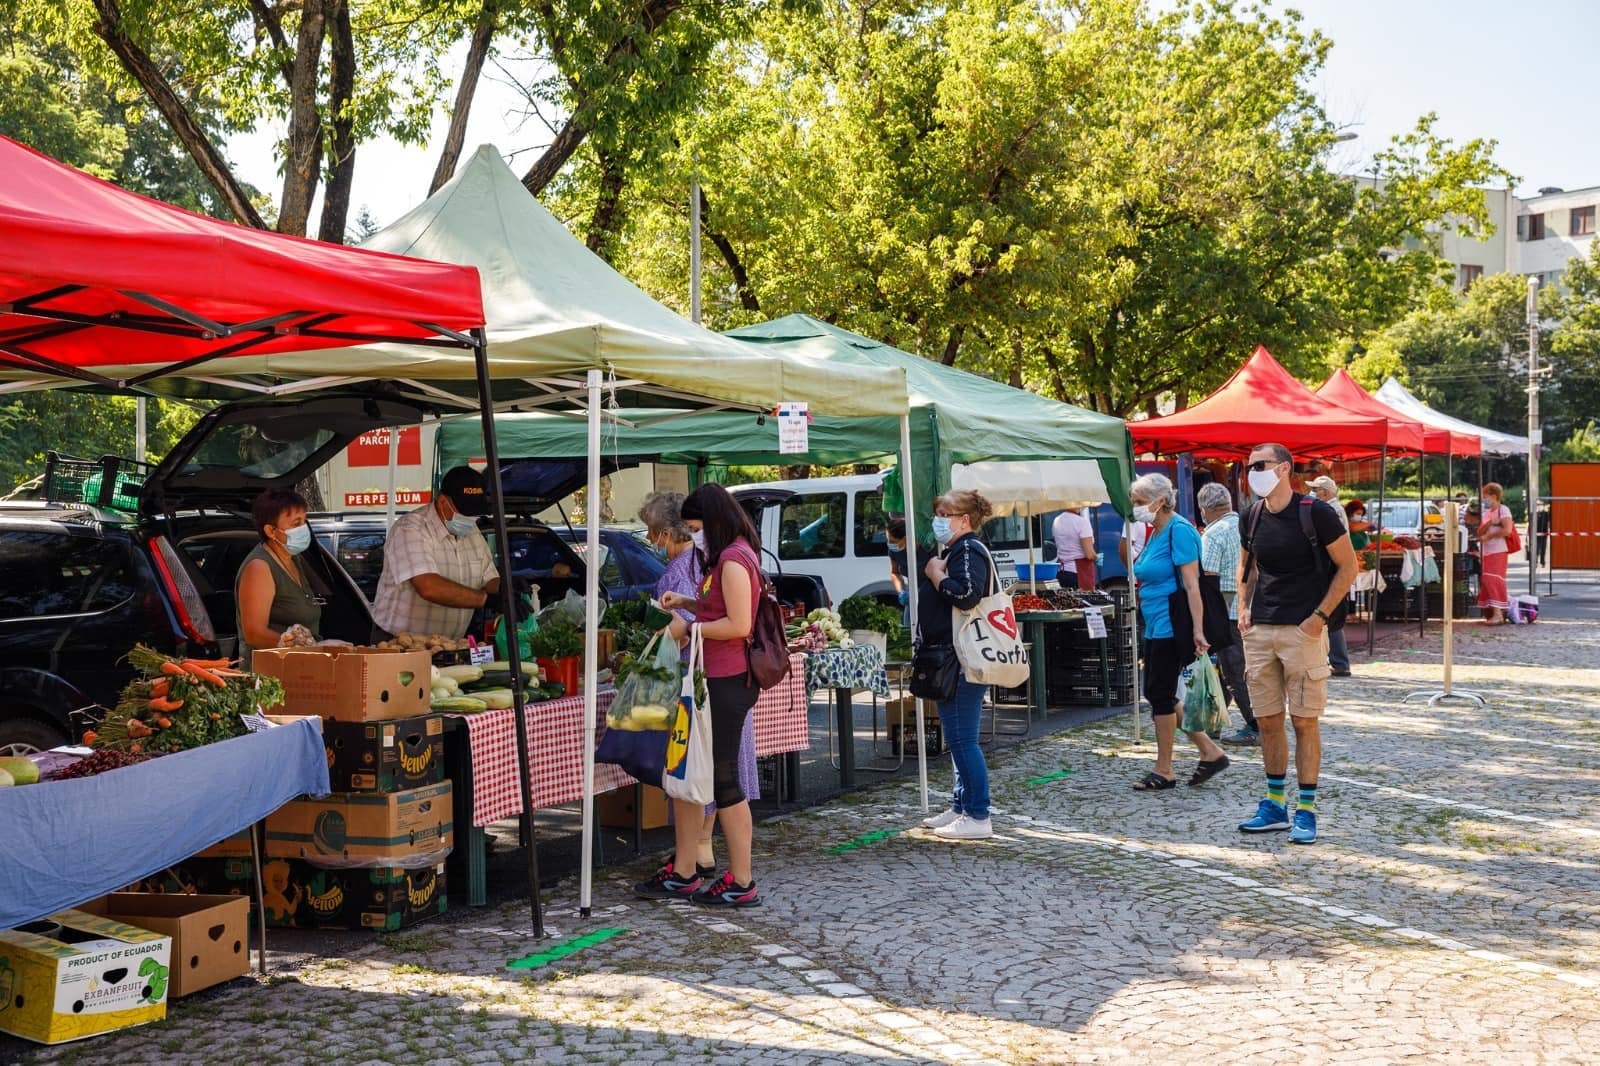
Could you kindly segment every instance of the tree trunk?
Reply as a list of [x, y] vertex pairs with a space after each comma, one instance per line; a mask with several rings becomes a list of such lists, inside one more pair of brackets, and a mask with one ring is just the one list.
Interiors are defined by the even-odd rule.
[[1023, 374], [1024, 349], [1021, 335], [1014, 335], [1012, 339], [1012, 365], [1010, 371], [1008, 383], [1014, 388], [1021, 389], [1025, 388]]
[[1069, 402], [1067, 389], [1059, 358], [1053, 347], [1045, 345], [1042, 350], [1045, 361], [1050, 373], [1051, 386], [1057, 400], [1064, 403]]
[[801, 480], [810, 478], [810, 464], [798, 464], [796, 465], [781, 465], [779, 468], [780, 480]]
[[266, 229], [266, 224], [233, 174], [226, 160], [147, 53], [126, 34], [116, 0], [94, 0], [97, 18], [93, 29], [117, 57], [120, 63], [164, 118], [186, 151], [238, 221], [255, 228]]
[[967, 326], [959, 324], [952, 329], [945, 345], [941, 358], [941, 363], [945, 366], [954, 366], [962, 339]]
[[621, 204], [625, 181], [624, 167], [618, 154], [610, 150], [597, 150], [596, 155], [600, 170], [596, 201], [591, 217], [586, 240], [587, 248], [609, 262], [622, 215]]
[[453, 176], [462, 151], [472, 102], [496, 29], [496, 13], [494, 0], [485, 0], [475, 25], [457, 93], [445, 142], [429, 190], [430, 196], [449, 181]]
[[522, 183], [536, 196], [554, 179], [568, 160], [575, 152], [592, 129], [594, 120], [593, 107], [580, 104], [574, 111], [551, 144], [523, 177]]
[[759, 301], [751, 285], [747, 270], [733, 245], [726, 235], [709, 225], [711, 207], [702, 186], [700, 196], [702, 231], [721, 255], [733, 278], [737, 295], [742, 309], [754, 312], [761, 312]]
[[355, 121], [352, 103], [356, 74], [356, 60], [348, 0], [327, 0], [327, 14], [331, 27], [328, 111], [332, 125], [331, 144], [331, 171], [325, 191], [319, 238], [325, 242], [345, 243], [356, 156]]
[[311, 205], [320, 176], [323, 149], [321, 115], [318, 107], [317, 92], [326, 25], [326, 12], [322, 3], [311, 0], [302, 9], [290, 88], [290, 111], [284, 165], [284, 180], [277, 228], [279, 232], [302, 236], [306, 234]]

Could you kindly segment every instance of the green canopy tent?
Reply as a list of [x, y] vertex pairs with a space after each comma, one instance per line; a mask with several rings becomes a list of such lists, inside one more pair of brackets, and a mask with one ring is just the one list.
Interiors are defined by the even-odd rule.
[[[1089, 460], [1099, 469], [1098, 484], [1085, 487], [1081, 495], [1110, 501], [1125, 516], [1129, 511], [1127, 489], [1133, 477], [1131, 442], [1123, 421], [1058, 402], [922, 358], [807, 316], [798, 314], [727, 333], [759, 350], [821, 365], [904, 370], [910, 397], [909, 434], [914, 472], [913, 498], [926, 504], [951, 485], [951, 468], [958, 464], [1036, 460]], [[824, 465], [895, 461], [902, 449], [901, 420], [895, 417], [842, 418], [813, 413], [806, 453], [779, 455], [776, 420], [745, 412], [723, 411], [689, 415], [661, 408], [623, 409], [603, 431], [602, 449], [607, 456], [687, 465], [703, 472], [712, 467], [790, 462]], [[584, 427], [564, 418], [534, 415], [496, 418], [503, 456], [559, 458], [586, 455]], [[482, 456], [481, 428], [474, 418], [444, 424], [437, 437], [441, 469]], [[886, 497], [900, 498], [899, 477], [886, 479]], [[926, 516], [920, 516], [921, 531], [926, 534]]]

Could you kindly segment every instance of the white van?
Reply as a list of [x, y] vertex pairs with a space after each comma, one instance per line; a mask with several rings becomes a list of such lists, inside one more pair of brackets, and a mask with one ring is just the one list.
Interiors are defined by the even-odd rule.
[[762, 540], [765, 555], [785, 574], [810, 574], [821, 578], [835, 606], [852, 595], [869, 595], [894, 605], [896, 597], [890, 578], [886, 531], [890, 516], [883, 507], [882, 473], [764, 483], [729, 487], [730, 492], [752, 516]]

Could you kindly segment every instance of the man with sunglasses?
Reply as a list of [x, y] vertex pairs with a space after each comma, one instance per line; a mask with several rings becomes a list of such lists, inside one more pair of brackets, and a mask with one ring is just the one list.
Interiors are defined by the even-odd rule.
[[[1246, 480], [1255, 499], [1242, 522], [1238, 623], [1243, 636], [1247, 676], [1253, 712], [1258, 722], [1268, 791], [1253, 817], [1239, 825], [1241, 832], [1256, 833], [1289, 830], [1292, 843], [1309, 844], [1317, 840], [1316, 785], [1321, 759], [1319, 718], [1325, 707], [1329, 666], [1327, 625], [1355, 578], [1357, 564], [1347, 531], [1329, 503], [1294, 492], [1291, 482], [1292, 456], [1281, 444], [1263, 444], [1251, 451]], [[1286, 713], [1293, 726], [1299, 795], [1291, 826], [1285, 792], [1288, 758]]]

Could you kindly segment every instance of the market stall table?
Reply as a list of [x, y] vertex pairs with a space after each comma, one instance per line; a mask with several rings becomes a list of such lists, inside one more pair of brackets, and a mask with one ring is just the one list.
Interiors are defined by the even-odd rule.
[[[465, 828], [452, 863], [465, 874], [468, 904], [478, 906], [487, 902], [487, 854], [485, 826], [522, 813], [512, 709], [445, 715], [447, 771], [454, 785], [454, 821]], [[562, 806], [582, 799], [583, 764], [583, 697], [576, 695], [526, 705], [525, 718], [532, 743], [529, 766], [536, 809]], [[784, 755], [810, 747], [802, 656], [791, 656], [791, 674], [783, 683], [762, 693], [753, 710], [757, 756]], [[597, 763], [594, 768], [594, 795], [635, 784], [635, 780], [614, 764]], [[609, 685], [596, 690], [597, 711], [603, 732], [605, 715], [616, 693]]]
[[836, 724], [840, 740], [839, 771], [841, 788], [847, 789], [855, 787], [855, 763], [853, 721], [853, 694], [856, 689], [867, 690], [884, 699], [889, 698], [889, 692], [884, 656], [874, 645], [858, 644], [848, 648], [830, 648], [824, 651], [804, 653], [804, 687], [808, 697], [819, 689], [833, 689]]
[[[1033, 714], [1046, 715], [1049, 709], [1046, 677], [1047, 655], [1045, 636], [1047, 626], [1082, 621], [1087, 613], [1083, 608], [1053, 611], [1018, 611], [1015, 616], [1027, 635], [1029, 645], [1030, 663], [1028, 706], [1030, 729]], [[1099, 638], [1092, 638], [1098, 647], [1103, 706], [1112, 706], [1112, 693], [1110, 677], [1109, 625]]]
[[0, 790], [0, 878], [0, 928], [12, 928], [102, 896], [179, 863], [207, 847], [251, 827], [300, 794], [323, 796], [331, 791], [320, 718], [302, 718], [287, 725], [162, 756], [86, 778], [43, 782]]

